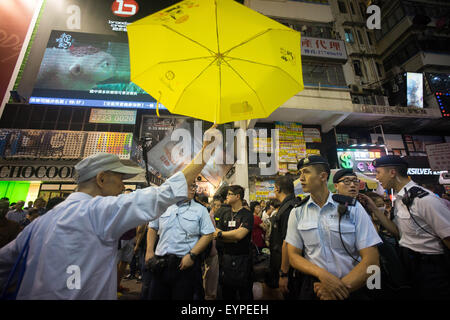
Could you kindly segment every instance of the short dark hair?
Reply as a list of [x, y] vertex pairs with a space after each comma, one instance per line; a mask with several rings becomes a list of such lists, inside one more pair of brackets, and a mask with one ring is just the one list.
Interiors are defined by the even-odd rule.
[[325, 172], [327, 173], [327, 177], [329, 177], [331, 172], [329, 166], [324, 164], [313, 164], [312, 166], [315, 168], [316, 172], [320, 174], [321, 172]]
[[200, 194], [198, 195], [197, 196], [198, 201], [205, 203], [208, 203], [209, 199], [207, 198], [209, 197], [204, 194]]
[[291, 177], [289, 176], [278, 176], [275, 181], [275, 185], [281, 190], [279, 191], [287, 195], [295, 193], [294, 192], [294, 185]]
[[244, 202], [244, 192], [245, 194], [244, 188], [239, 185], [233, 185], [229, 187], [228, 191], [231, 191], [233, 194], [238, 195], [240, 196], [240, 200]]
[[219, 202], [223, 203], [223, 199], [221, 195], [214, 195], [213, 198], [212, 202], [213, 200], [213, 202], [216, 201], [221, 201]]
[[384, 197], [374, 192], [368, 192], [364, 194], [369, 197], [371, 200], [375, 201], [375, 199], [379, 198], [383, 200], [384, 202]]
[[51, 210], [53, 208], [58, 204], [64, 201], [65, 199], [61, 197], [56, 197], [49, 199], [47, 203], [46, 210]]
[[250, 209], [253, 214], [254, 212], [254, 210], [256, 206], [260, 206], [260, 203], [257, 201], [251, 201], [250, 204]]
[[216, 192], [215, 196], [219, 196], [220, 197], [222, 202], [227, 198], [227, 194], [229, 189], [229, 186], [223, 186]]
[[407, 166], [386, 166], [386, 169], [390, 170], [391, 169], [395, 169], [399, 176], [400, 176], [404, 178], [408, 177], [407, 170], [408, 170]]
[[281, 202], [279, 200], [275, 199], [271, 199], [267, 202], [267, 206], [271, 206], [275, 208], [276, 209], [280, 207], [281, 206]]

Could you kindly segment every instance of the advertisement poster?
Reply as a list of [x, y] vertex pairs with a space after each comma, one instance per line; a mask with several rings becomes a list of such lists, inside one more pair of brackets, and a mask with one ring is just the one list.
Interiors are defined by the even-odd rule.
[[316, 128], [303, 128], [303, 131], [305, 142], [310, 143], [320, 143], [322, 142], [320, 130]]
[[275, 196], [274, 190], [275, 180], [266, 180], [264, 181], [256, 181], [255, 184], [255, 197], [256, 201], [267, 200], [271, 198], [274, 198]]
[[407, 106], [410, 107], [423, 108], [423, 73], [413, 73], [407, 72]]
[[431, 170], [446, 171], [450, 170], [450, 143], [441, 143], [439, 144], [426, 145], [426, 149]]
[[306, 156], [306, 143], [304, 138], [302, 125], [300, 123], [288, 122], [275, 122], [275, 128], [279, 130], [279, 138], [278, 142], [279, 148], [279, 172], [285, 173], [289, 171], [294, 171], [289, 163], [297, 164], [298, 160]]
[[21, 51], [22, 47], [35, 12], [38, 8], [40, 4], [40, 1], [16, 0], [1, 0], [0, 5], [0, 70], [3, 70], [0, 74], [0, 102], [2, 101], [8, 87]]
[[[147, 148], [147, 156], [149, 169], [151, 173], [159, 175], [166, 178], [171, 176], [182, 169], [191, 162], [192, 158], [201, 148], [203, 143], [200, 137], [194, 136], [194, 124], [193, 120], [186, 118], [153, 118], [149, 117], [143, 119], [143, 127], [141, 137], [148, 141]], [[226, 164], [221, 161], [226, 159], [224, 149], [217, 148], [214, 154], [207, 163], [201, 173], [203, 177], [216, 187], [219, 185], [222, 179], [231, 168], [233, 164]], [[184, 129], [186, 134], [183, 134], [183, 140], [176, 141], [172, 140], [172, 132], [177, 129]]]

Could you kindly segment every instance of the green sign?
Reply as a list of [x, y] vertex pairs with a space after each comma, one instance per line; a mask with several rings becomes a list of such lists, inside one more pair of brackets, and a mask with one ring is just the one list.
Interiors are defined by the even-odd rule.
[[96, 109], [92, 108], [89, 121], [91, 123], [97, 123], [120, 124], [136, 124], [136, 118], [137, 110], [125, 110], [103, 109]]

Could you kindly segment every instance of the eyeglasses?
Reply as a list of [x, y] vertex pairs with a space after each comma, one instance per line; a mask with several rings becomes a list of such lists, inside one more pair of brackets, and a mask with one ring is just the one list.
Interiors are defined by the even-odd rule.
[[360, 181], [359, 179], [342, 179], [344, 180], [339, 180], [338, 183], [341, 182], [342, 182], [346, 185], [350, 185], [352, 183], [357, 185], [361, 182]]

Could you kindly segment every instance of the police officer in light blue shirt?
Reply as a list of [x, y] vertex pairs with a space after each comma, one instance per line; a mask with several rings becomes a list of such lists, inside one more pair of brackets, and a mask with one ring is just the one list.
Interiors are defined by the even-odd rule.
[[142, 172], [142, 169], [123, 165], [118, 156], [104, 153], [89, 156], [76, 164], [78, 190], [43, 216], [35, 220], [24, 229], [16, 239], [0, 250], [0, 289], [5, 288], [9, 274], [27, 242], [29, 243], [25, 274], [17, 295], [17, 299], [82, 299], [86, 300], [97, 299], [116, 299], [117, 279], [117, 242], [124, 232], [139, 225], [158, 218], [169, 206], [187, 198], [187, 185], [191, 184], [202, 170], [208, 159], [208, 152], [203, 158], [203, 151], [212, 142], [204, 142], [202, 150], [186, 168], [171, 177], [159, 187], [150, 187], [127, 194], [121, 194], [124, 189], [123, 180]]
[[379, 264], [378, 252], [376, 245], [381, 242], [369, 216], [359, 203], [345, 206], [337, 200], [327, 188], [327, 183], [330, 172], [328, 162], [321, 156], [311, 156], [300, 160], [297, 166], [300, 171], [300, 182], [304, 191], [311, 194], [292, 210], [289, 218], [287, 235], [285, 240], [288, 244], [288, 253], [291, 266], [303, 274], [303, 278], [300, 290], [300, 299], [315, 299], [330, 300], [362, 297], [361, 288], [366, 285], [366, 281], [369, 276], [367, 272], [369, 266]]
[[[202, 205], [193, 200], [197, 188], [194, 182], [188, 189], [188, 200], [180, 202], [169, 207], [165, 213], [158, 219], [150, 222], [148, 226], [148, 238], [146, 259], [153, 275], [149, 291], [149, 300], [190, 300], [194, 298], [195, 289], [201, 287], [201, 268], [199, 256], [207, 247], [212, 240], [215, 229], [206, 208]], [[160, 238], [154, 252], [153, 249], [155, 245], [157, 232]]]

